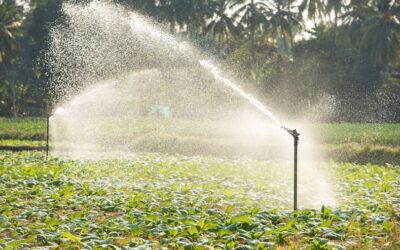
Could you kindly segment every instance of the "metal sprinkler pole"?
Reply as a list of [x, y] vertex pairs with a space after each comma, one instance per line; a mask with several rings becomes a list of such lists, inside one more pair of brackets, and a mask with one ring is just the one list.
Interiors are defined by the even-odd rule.
[[299, 138], [300, 134], [298, 133], [296, 129], [292, 130], [289, 129], [283, 126], [282, 125], [282, 129], [283, 129], [293, 136], [294, 140], [294, 209], [296, 212], [297, 208], [297, 197], [298, 175], [298, 150]]
[[50, 121], [49, 123], [50, 118], [50, 114], [48, 112], [47, 114], [47, 123], [46, 138], [46, 162], [48, 162], [49, 148], [49, 129]]
[[48, 161], [49, 153], [49, 134], [50, 122], [50, 118], [52, 115], [51, 109], [49, 104], [46, 102], [46, 134], [46, 154], [45, 158], [47, 164]]

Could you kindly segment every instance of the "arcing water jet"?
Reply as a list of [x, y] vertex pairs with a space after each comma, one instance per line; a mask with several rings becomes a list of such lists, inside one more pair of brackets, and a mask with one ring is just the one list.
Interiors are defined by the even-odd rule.
[[228, 79], [223, 77], [217, 67], [210, 62], [206, 60], [199, 60], [199, 63], [213, 74], [216, 79], [222, 82], [229, 87], [238, 93], [244, 98], [249, 101], [249, 103], [255, 107], [264, 114], [270, 118], [278, 125], [284, 130], [288, 132], [289, 134], [293, 136], [294, 140], [294, 183], [293, 185], [294, 189], [293, 194], [294, 192], [294, 198], [293, 207], [296, 211], [298, 206], [297, 203], [297, 192], [298, 184], [297, 186], [298, 178], [298, 148], [299, 138], [300, 134], [295, 130], [291, 130], [283, 126], [281, 122], [275, 117], [271, 111], [267, 108], [258, 100], [249, 94], [244, 91], [237, 85]]
[[206, 60], [199, 60], [199, 63], [210, 72], [213, 74], [216, 79], [217, 80], [222, 82], [227, 86], [232, 89], [245, 99], [252, 105], [273, 121], [279, 126], [282, 126], [282, 124], [273, 114], [269, 109], [258, 100], [256, 98], [242, 90], [238, 85], [234, 83], [230, 80], [229, 79], [222, 76], [220, 70], [213, 64], [210, 61]]
[[[293, 157], [285, 154], [285, 147], [281, 142], [286, 142], [287, 138], [280, 133], [282, 124], [266, 106], [223, 75], [219, 69], [199, 51], [159, 28], [146, 18], [112, 4], [98, 1], [94, 1], [84, 6], [68, 3], [64, 5], [64, 11], [69, 16], [67, 26], [53, 27], [52, 32], [51, 46], [46, 58], [53, 77], [53, 88], [59, 99], [60, 106], [55, 112], [51, 119], [52, 150], [61, 155], [80, 158], [88, 151], [96, 156], [105, 152], [114, 158], [114, 152], [156, 152], [190, 154], [208, 154], [215, 151], [219, 154], [228, 151], [236, 156], [241, 156], [247, 145], [252, 153], [258, 150], [265, 157], [267, 150], [269, 159], [279, 156], [288, 159]], [[148, 111], [153, 106], [166, 106], [171, 107], [173, 119], [162, 119], [151, 116]], [[249, 117], [256, 117], [256, 122], [245, 123]], [[267, 125], [265, 117], [269, 117], [274, 126]], [[250, 113], [245, 119], [240, 119], [245, 111]], [[258, 112], [254, 112], [254, 107], [265, 116], [259, 117]], [[318, 174], [315, 179], [324, 179]], [[297, 188], [295, 192], [297, 209]], [[309, 175], [315, 171], [306, 171]], [[323, 192], [322, 196], [331, 196]], [[241, 125], [244, 130], [239, 133]], [[297, 172], [295, 182], [297, 187]]]

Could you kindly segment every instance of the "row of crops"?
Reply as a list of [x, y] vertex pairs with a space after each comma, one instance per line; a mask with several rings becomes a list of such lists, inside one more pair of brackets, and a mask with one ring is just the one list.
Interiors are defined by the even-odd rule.
[[331, 175], [337, 205], [312, 208], [305, 207], [297, 212], [291, 211], [290, 179], [286, 180], [280, 176], [290, 176], [290, 169], [283, 169], [274, 163], [249, 160], [232, 160], [204, 157], [190, 157], [155, 154], [133, 155], [125, 159], [111, 160], [91, 160], [71, 161], [52, 159], [47, 164], [43, 159], [43, 152], [25, 152], [15, 153], [4, 151], [0, 155], [0, 247], [7, 249], [20, 249], [34, 247], [42, 247], [64, 249], [152, 249], [156, 248], [181, 249], [338, 249], [400, 249], [400, 191], [400, 168], [390, 165], [364, 165], [327, 163], [323, 166]]

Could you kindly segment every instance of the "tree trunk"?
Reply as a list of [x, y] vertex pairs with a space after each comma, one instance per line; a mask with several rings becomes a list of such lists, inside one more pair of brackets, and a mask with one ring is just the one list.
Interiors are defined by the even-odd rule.
[[313, 16], [314, 27], [316, 30], [317, 26], [316, 15]]
[[18, 118], [17, 97], [16, 95], [15, 82], [10, 80], [7, 80], [8, 73], [8, 69], [6, 64], [4, 64], [4, 69], [5, 81], [8, 81], [11, 93], [12, 104], [11, 108], [12, 110], [12, 114], [14, 118]]
[[226, 32], [225, 36], [225, 40], [226, 48], [230, 47], [229, 46], [230, 39], [229, 38], [229, 32]]
[[9, 81], [11, 90], [12, 102], [13, 117], [16, 118], [18, 118], [17, 97], [16, 98], [15, 82], [13, 81]]
[[170, 22], [170, 33], [173, 34], [175, 33], [175, 20], [172, 18]]
[[255, 40], [254, 36], [255, 36], [254, 28], [251, 28], [250, 40], [251, 50], [251, 55], [254, 62], [255, 59]]
[[335, 27], [337, 27], [337, 23], [338, 15], [336, 10], [335, 12], [334, 23]]
[[251, 16], [250, 23], [251, 21], [250, 28], [250, 40], [251, 52], [252, 60], [255, 61], [255, 20], [254, 13], [255, 11], [254, 0], [251, 0]]

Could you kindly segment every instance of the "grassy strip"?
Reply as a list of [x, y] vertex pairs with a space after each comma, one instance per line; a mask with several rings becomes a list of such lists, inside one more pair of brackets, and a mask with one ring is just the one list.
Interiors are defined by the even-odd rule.
[[364, 164], [368, 163], [379, 164], [384, 164], [388, 163], [396, 165], [400, 165], [400, 146], [374, 145], [368, 145], [353, 143], [349, 143], [345, 144], [332, 144], [322, 145], [318, 147], [319, 151], [323, 155], [325, 159], [331, 159], [335, 161], [342, 162], [350, 162]]
[[[242, 145], [230, 144], [226, 142], [219, 142], [203, 140], [199, 140], [188, 138], [157, 138], [152, 140], [151, 138], [144, 138], [132, 143], [131, 148], [121, 148], [120, 151], [135, 152], [158, 152], [174, 154], [177, 153], [185, 155], [208, 155], [228, 157], [236, 157], [240, 156], [251, 157], [257, 159], [277, 159], [280, 150], [286, 150], [278, 147], [246, 147]], [[317, 147], [319, 159], [324, 160], [330, 159], [340, 162], [350, 162], [364, 164], [368, 163], [381, 164], [390, 163], [396, 165], [400, 165], [400, 146], [374, 145], [369, 145], [354, 143], [347, 143], [345, 144], [331, 144], [321, 145]], [[0, 140], [0, 150], [22, 151], [25, 150], [46, 150], [45, 141], [2, 140]], [[67, 146], [63, 150], [70, 150]], [[114, 150], [118, 151], [117, 146]]]
[[30, 140], [44, 140], [46, 131], [46, 120], [43, 118], [20, 118], [16, 119], [4, 118], [0, 118], [0, 139], [7, 139]]
[[319, 124], [311, 126], [314, 133], [316, 139], [319, 144], [331, 144], [354, 143], [362, 144], [367, 145], [377, 145], [400, 146], [400, 124], [377, 124], [355, 123], [331, 123], [329, 124]]
[[10, 139], [5, 139], [1, 140], [0, 138], [0, 146], [15, 147], [23, 146], [36, 147], [42, 147], [46, 145], [46, 141], [44, 140], [28, 140]]
[[[331, 144], [354, 143], [369, 145], [377, 145], [400, 146], [400, 124], [384, 124], [333, 123], [329, 124], [319, 124], [311, 125], [310, 127], [314, 133], [316, 141], [320, 144]], [[175, 133], [181, 136], [210, 137], [219, 137], [218, 127], [212, 124], [191, 122], [174, 119], [171, 120], [159, 121], [155, 124], [145, 120], [131, 124], [121, 123], [122, 131], [131, 131], [132, 135], [139, 135], [144, 133], [148, 133], [152, 131], [163, 130]], [[46, 122], [44, 118], [22, 118], [18, 119], [0, 118], [0, 139], [38, 140], [45, 140]]]

